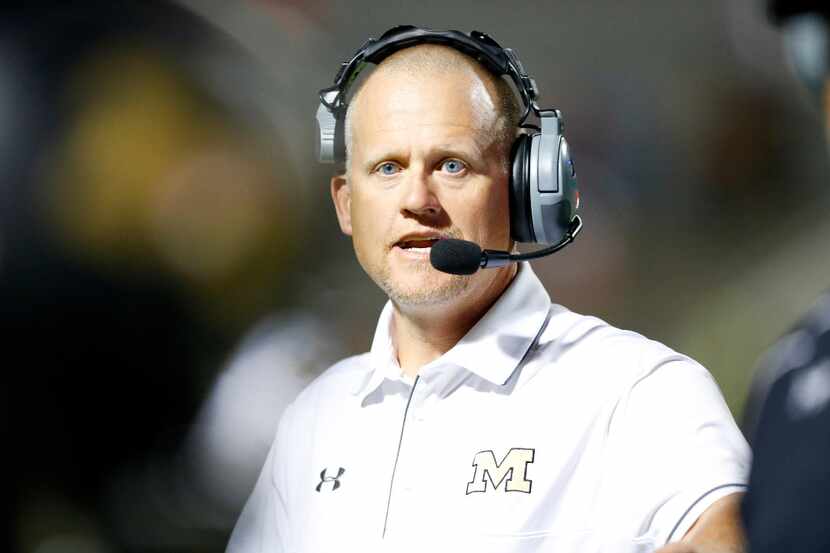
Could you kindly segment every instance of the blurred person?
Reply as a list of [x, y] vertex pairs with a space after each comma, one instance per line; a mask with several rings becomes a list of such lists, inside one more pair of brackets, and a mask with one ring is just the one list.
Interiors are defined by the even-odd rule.
[[[9, 442], [9, 491], [3, 500], [10, 512], [6, 551], [103, 550], [128, 551], [113, 527], [112, 512], [103, 505], [106, 491], [114, 478], [129, 464], [159, 453], [163, 436], [191, 419], [201, 396], [192, 376], [206, 352], [193, 348], [208, 332], [189, 310], [180, 288], [167, 277], [144, 267], [114, 266], [70, 247], [43, 208], [43, 198], [64, 181], [47, 181], [46, 172], [63, 162], [55, 154], [77, 120], [67, 89], [80, 61], [93, 58], [122, 33], [137, 37], [164, 33], [154, 26], [153, 15], [162, 12], [181, 37], [198, 34], [176, 10], [158, 6], [141, 10], [141, 6], [77, 4], [41, 2], [20, 6], [4, 19], [4, 42], [15, 45], [26, 94], [10, 108], [27, 113], [25, 140], [13, 140], [19, 166], [5, 190], [9, 216], [1, 225], [10, 238], [4, 245], [0, 273], [0, 329], [3, 339], [2, 361], [8, 381]], [[117, 172], [126, 175], [134, 165], [120, 157]], [[79, 198], [69, 196], [67, 204], [78, 206]]]
[[258, 323], [248, 332], [215, 381], [197, 416], [187, 440], [185, 452], [188, 461], [186, 471], [198, 484], [194, 488], [200, 491], [200, 501], [209, 497], [226, 528], [230, 528], [248, 496], [270, 448], [279, 418], [285, 408], [303, 388], [346, 350], [332, 327], [332, 322], [306, 310], [287, 310], [283, 312], [275, 312]]
[[[284, 266], [294, 250], [291, 245], [302, 194], [292, 189], [294, 171], [276, 132], [254, 114], [260, 106], [236, 102], [210, 83], [206, 61], [233, 71], [236, 90], [250, 89], [261, 68], [198, 17], [170, 2], [33, 2], [0, 21], [5, 31], [0, 59], [12, 52], [24, 93], [10, 99], [0, 94], [0, 110], [26, 114], [26, 133], [3, 145], [5, 156], [14, 157], [14, 172], [0, 192], [0, 306], [0, 331], [4, 337], [2, 359], [8, 382], [2, 403], [10, 447], [3, 551], [196, 551], [223, 548], [240, 505], [217, 501], [185, 459], [191, 425], [201, 423], [201, 402], [215, 373], [243, 330], [258, 318], [291, 300], [280, 288], [292, 275]], [[274, 378], [257, 388], [263, 395], [280, 393]], [[256, 474], [239, 485], [248, 493]], [[261, 466], [265, 454], [247, 461]], [[268, 89], [268, 101], [283, 91]], [[285, 384], [294, 394], [300, 385]]]
[[[479, 251], [469, 269], [461, 260], [469, 250], [455, 251], [439, 272], [441, 241], [464, 238], [489, 248], [484, 254], [504, 260], [517, 241], [553, 244], [551, 252], [570, 242], [578, 230], [574, 174], [560, 130], [561, 113], [536, 107], [536, 86], [513, 53], [480, 33], [436, 32], [401, 26], [366, 44], [338, 73], [334, 87], [321, 91], [321, 150], [323, 158], [346, 159], [345, 172], [331, 178], [331, 192], [341, 230], [352, 238], [358, 262], [389, 298], [379, 318], [370, 352], [342, 360], [308, 386], [286, 410], [262, 473], [230, 539], [228, 553], [391, 550], [600, 551], [725, 552], [744, 550], [737, 508], [746, 480], [750, 452], [710, 374], [696, 362], [662, 345], [553, 303], [528, 263], [507, 263], [479, 272]], [[378, 65], [346, 103], [347, 89], [367, 61]], [[563, 200], [534, 214], [532, 202], [551, 199], [540, 193], [551, 185]], [[531, 111], [542, 128], [522, 124]], [[327, 110], [340, 126], [330, 127]]]
[[[813, 553], [830, 551], [830, 524], [826, 521], [830, 510], [830, 293], [824, 293], [799, 323], [765, 355], [754, 380], [745, 416], [745, 428], [751, 437], [755, 454], [752, 465], [749, 488], [742, 505], [742, 515], [752, 553], [766, 552]], [[826, 129], [830, 131], [830, 8], [824, 0], [785, 1], [775, 0], [768, 3], [770, 16], [780, 28], [794, 68], [821, 108]]]

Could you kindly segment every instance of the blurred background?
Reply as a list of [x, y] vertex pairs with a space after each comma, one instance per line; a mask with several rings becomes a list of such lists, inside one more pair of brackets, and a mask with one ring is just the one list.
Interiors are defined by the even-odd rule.
[[716, 376], [736, 417], [741, 418], [755, 362], [830, 282], [830, 217], [830, 169], [818, 110], [788, 71], [778, 38], [755, 0], [680, 2], [649, 1], [441, 1], [219, 0], [68, 2], [55, 0], [3, 7], [0, 38], [0, 360], [5, 382], [0, 391], [5, 467], [3, 552], [220, 552], [262, 463], [283, 408], [304, 384], [339, 357], [367, 350], [384, 298], [357, 266], [348, 240], [339, 234], [328, 196], [329, 169], [313, 160], [317, 90], [330, 84], [338, 65], [367, 39], [398, 23], [484, 31], [517, 51], [542, 90], [541, 104], [562, 108], [580, 179], [586, 229], [574, 246], [534, 266], [556, 302], [655, 338], [701, 361]]

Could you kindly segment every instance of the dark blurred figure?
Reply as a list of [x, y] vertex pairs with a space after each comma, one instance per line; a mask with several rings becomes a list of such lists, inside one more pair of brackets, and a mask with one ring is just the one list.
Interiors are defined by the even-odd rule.
[[104, 501], [116, 473], [133, 461], [157, 454], [172, 446], [169, 434], [186, 425], [195, 413], [201, 392], [191, 383], [197, 362], [193, 342], [201, 330], [173, 281], [148, 268], [108, 265], [70, 250], [44, 221], [39, 208], [43, 187], [43, 152], [57, 146], [61, 128], [68, 123], [62, 102], [68, 76], [76, 64], [105, 40], [120, 33], [137, 34], [152, 24], [153, 11], [129, 9], [121, 1], [107, 9], [89, 3], [71, 8], [59, 2], [35, 2], [24, 8], [8, 11], [3, 19], [3, 45], [18, 52], [19, 73], [8, 78], [22, 86], [21, 95], [6, 105], [26, 110], [24, 126], [17, 140], [3, 143], [15, 149], [14, 164], [3, 174], [0, 279], [0, 326], [5, 395], [4, 425], [9, 437], [3, 447], [10, 465], [4, 473], [11, 486], [2, 502], [10, 509], [4, 551], [106, 550], [119, 543]]
[[[747, 408], [745, 425], [755, 452], [748, 491], [743, 506], [743, 517], [748, 533], [751, 552], [817, 553], [830, 551], [830, 384], [830, 293], [825, 293], [806, 316], [764, 358], [755, 380]], [[769, 3], [770, 15], [780, 27], [794, 67], [821, 107], [826, 127], [830, 133], [830, 8], [826, 0], [778, 1]]]
[[[187, 11], [171, 3], [118, 0], [77, 2], [33, 1], [4, 11], [0, 20], [0, 353], [4, 382], [0, 392], [0, 427], [3, 433], [3, 524], [0, 551], [105, 553], [149, 551], [186, 552], [220, 550], [227, 539], [221, 516], [199, 487], [182, 449], [212, 380], [242, 330], [280, 301], [275, 290], [290, 234], [275, 227], [277, 220], [292, 224], [290, 204], [278, 195], [275, 171], [241, 122], [197, 80], [189, 64], [222, 50], [238, 82], [246, 70], [235, 50]], [[288, 181], [288, 164], [279, 164], [279, 174]]]

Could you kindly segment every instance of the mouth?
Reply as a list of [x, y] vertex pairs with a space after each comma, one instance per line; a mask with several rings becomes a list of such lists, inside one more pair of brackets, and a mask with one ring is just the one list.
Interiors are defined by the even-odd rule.
[[438, 238], [429, 238], [427, 239], [416, 239], [404, 240], [397, 243], [396, 246], [402, 249], [407, 250], [417, 250], [430, 249], [438, 240]]
[[394, 248], [400, 249], [403, 252], [412, 255], [429, 255], [432, 246], [444, 237], [439, 235], [434, 235], [415, 235], [405, 236], [394, 244]]

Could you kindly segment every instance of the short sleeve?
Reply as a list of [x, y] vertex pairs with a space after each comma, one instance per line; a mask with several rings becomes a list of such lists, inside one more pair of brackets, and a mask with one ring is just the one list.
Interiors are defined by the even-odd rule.
[[706, 369], [688, 358], [677, 354], [659, 356], [653, 361], [645, 360], [642, 375], [626, 391], [618, 403], [612, 424], [614, 437], [610, 470], [619, 472], [613, 481], [620, 482], [614, 492], [617, 512], [628, 518], [627, 524], [636, 525], [638, 533], [651, 535], [656, 544], [678, 541], [709, 506], [722, 497], [745, 489], [751, 455], [748, 445], [736, 424], [715, 381]]
[[283, 415], [279, 428], [260, 475], [248, 500], [236, 524], [229, 541], [226, 553], [280, 553], [290, 550], [287, 544], [289, 523], [288, 511], [284, 497], [283, 468], [284, 459], [280, 445], [286, 442], [290, 406]]

